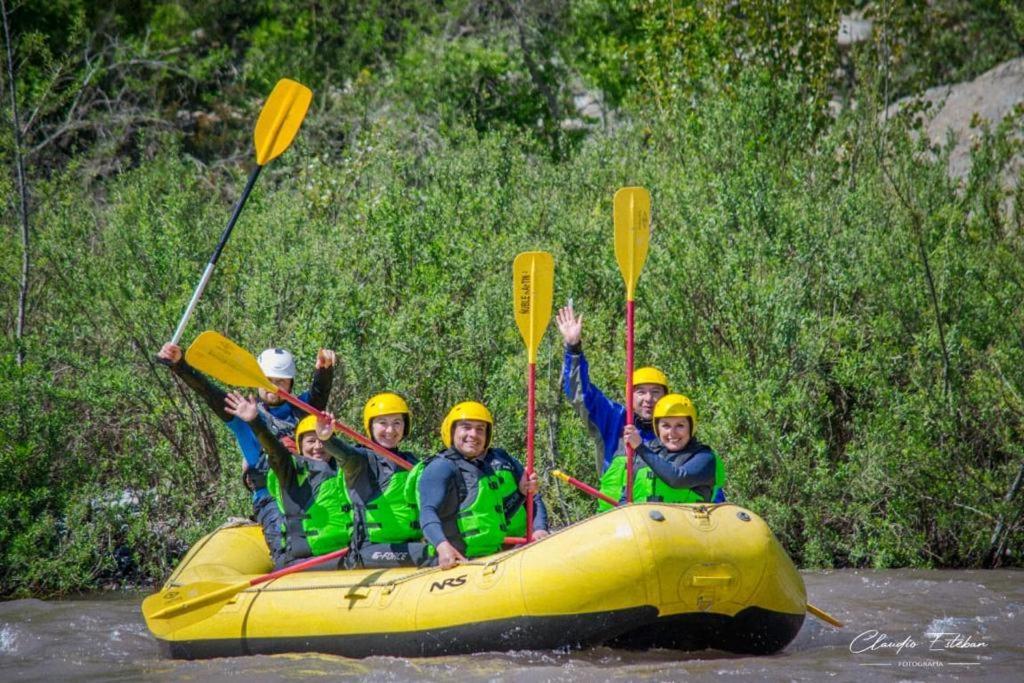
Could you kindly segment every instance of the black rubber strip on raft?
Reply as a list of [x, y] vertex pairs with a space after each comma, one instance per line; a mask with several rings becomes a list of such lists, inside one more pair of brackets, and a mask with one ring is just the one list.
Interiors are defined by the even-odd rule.
[[263, 654], [314, 652], [357, 658], [377, 656], [417, 657], [452, 655], [491, 651], [534, 650], [585, 647], [599, 644], [656, 619], [658, 610], [652, 605], [616, 611], [543, 617], [519, 617], [474, 623], [439, 629], [378, 634], [204, 640], [175, 642], [161, 641], [161, 648], [166, 656], [181, 659], [196, 659]]
[[763, 655], [776, 653], [786, 647], [796, 636], [804, 621], [805, 616], [772, 611], [757, 607], [748, 607], [732, 617], [709, 613], [690, 613], [658, 618], [609, 641], [608, 646], [630, 649], [664, 648], [691, 651], [714, 649], [740, 654]]

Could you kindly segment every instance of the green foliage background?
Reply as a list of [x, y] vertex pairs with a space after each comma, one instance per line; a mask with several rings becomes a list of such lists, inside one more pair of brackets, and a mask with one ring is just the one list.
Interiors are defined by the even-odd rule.
[[[872, 3], [672, 3], [651, 1], [364, 3], [22, 3], [11, 15], [30, 191], [31, 273], [26, 336], [14, 338], [21, 253], [14, 171], [0, 179], [5, 189], [0, 400], [0, 594], [50, 594], [164, 576], [187, 545], [231, 515], [249, 514], [231, 434], [152, 357], [173, 330], [252, 164], [247, 144], [261, 99], [279, 75], [294, 75], [314, 87], [315, 103], [292, 149], [265, 169], [185, 336], [216, 328], [252, 350], [279, 344], [295, 351], [306, 374], [319, 346], [335, 348], [341, 359], [330, 407], [355, 426], [367, 395], [387, 388], [407, 395], [414, 411], [414, 446], [424, 454], [438, 448], [437, 425], [452, 402], [483, 399], [497, 415], [496, 442], [518, 453], [525, 447], [525, 352], [511, 313], [511, 262], [520, 250], [548, 249], [556, 260], [556, 306], [571, 297], [586, 316], [584, 341], [596, 383], [618, 398], [624, 361], [622, 285], [611, 248], [611, 198], [620, 185], [644, 184], [653, 194], [653, 238], [638, 295], [638, 362], [659, 365], [698, 405], [701, 437], [727, 459], [729, 498], [762, 514], [801, 566], [974, 566], [1020, 563], [1022, 505], [1011, 492], [1024, 460], [1024, 195], [1001, 184], [1018, 146], [1019, 118], [995, 130], [979, 129], [972, 173], [962, 185], [947, 176], [945, 150], [928, 148], [910, 120], [881, 121], [886, 96], [977, 73], [1021, 52], [1020, 16], [1006, 3], [917, 2], [906, 14]], [[585, 480], [597, 479], [585, 430], [560, 397], [561, 348], [553, 328], [540, 348], [538, 444], [542, 471], [558, 466]], [[580, 84], [601, 89], [617, 120], [569, 130], [560, 125]], [[832, 43], [839, 10], [859, 9], [879, 22], [873, 42], [841, 55]], [[560, 524], [593, 512], [592, 502], [548, 480], [544, 491]], [[10, 125], [0, 132], [5, 161], [14, 159]], [[986, 36], [968, 51], [953, 36]], [[857, 103], [829, 117], [828, 100]], [[953, 18], [939, 31], [933, 13]]]

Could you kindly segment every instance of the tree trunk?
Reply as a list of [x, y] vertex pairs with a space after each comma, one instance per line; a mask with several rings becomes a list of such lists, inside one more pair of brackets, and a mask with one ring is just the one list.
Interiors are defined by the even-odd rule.
[[[1001, 564], [1006, 544], [1006, 538], [1009, 533], [1006, 522], [1006, 512], [999, 519], [991, 537], [989, 549], [983, 561], [983, 566], [987, 568], [996, 568]], [[1024, 481], [1024, 464], [1022, 464], [1014, 481], [1004, 497], [1004, 501], [1009, 505], [1014, 500]], [[1011, 520], [1010, 527], [1016, 523], [1016, 515]]]
[[13, 50], [8, 18], [8, 11], [5, 0], [0, 0], [0, 17], [2, 21], [6, 47], [7, 65], [7, 74], [10, 95], [14, 152], [16, 169], [16, 179], [19, 196], [19, 215], [21, 230], [22, 252], [22, 263], [18, 302], [18, 310], [15, 334], [17, 352], [16, 359], [19, 367], [23, 365], [25, 357], [25, 351], [22, 339], [24, 334], [30, 269], [29, 240], [29, 214], [28, 197], [23, 158], [21, 150], [21, 133], [17, 102]]

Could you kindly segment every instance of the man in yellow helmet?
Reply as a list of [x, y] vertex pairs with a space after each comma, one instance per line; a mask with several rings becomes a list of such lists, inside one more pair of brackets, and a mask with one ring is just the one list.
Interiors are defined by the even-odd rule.
[[[261, 417], [256, 400], [231, 392], [225, 396], [225, 411], [249, 424], [268, 457], [270, 468], [267, 478], [267, 487], [281, 514], [281, 540], [286, 566], [309, 557], [323, 555], [345, 547], [350, 541], [352, 529], [352, 506], [343, 478], [338, 476], [338, 465], [318, 435], [318, 418], [309, 414], [295, 426], [295, 438], [299, 451], [294, 457], [270, 430]], [[321, 569], [338, 568], [338, 564], [334, 562], [317, 566]]]
[[[491, 554], [500, 551], [505, 536], [521, 536], [525, 534], [525, 502], [527, 492], [537, 493], [538, 477], [527, 478], [523, 465], [503, 450], [491, 447], [494, 421], [490, 411], [481, 403], [470, 401], [453, 406], [441, 425], [441, 437], [446, 449], [423, 464], [416, 483], [416, 494], [419, 504], [421, 528], [426, 540], [435, 548], [439, 567], [449, 568], [467, 559]], [[546, 510], [539, 496], [534, 495], [534, 539], [548, 536]]]
[[[318, 426], [317, 435], [324, 441], [326, 452], [335, 458], [339, 464], [354, 507], [355, 519], [351, 552], [346, 560], [347, 567], [380, 567], [417, 566], [429, 562], [428, 547], [422, 542], [415, 501], [406, 499], [405, 487], [409, 472], [391, 460], [362, 445], [352, 445], [340, 438], [333, 438], [330, 423]], [[385, 392], [373, 396], [364, 406], [363, 423], [367, 435], [376, 443], [413, 466], [420, 460], [413, 454], [399, 449], [400, 442], [408, 435], [411, 424], [411, 412], [405, 400], [395, 393]]]
[[[626, 421], [626, 407], [606, 397], [604, 393], [590, 382], [588, 364], [582, 349], [581, 339], [583, 315], [576, 316], [571, 302], [557, 312], [556, 322], [564, 341], [563, 386], [564, 393], [585, 423], [596, 445], [595, 460], [599, 475], [608, 468], [616, 454], [624, 451], [622, 436]], [[652, 421], [654, 405], [668, 392], [668, 380], [662, 371], [652, 367], [642, 367], [633, 371], [633, 420], [640, 436], [645, 442], [655, 438]]]

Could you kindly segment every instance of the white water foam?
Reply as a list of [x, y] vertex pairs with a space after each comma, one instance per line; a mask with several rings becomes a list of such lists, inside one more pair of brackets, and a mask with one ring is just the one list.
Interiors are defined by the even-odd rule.
[[0, 629], [0, 652], [7, 654], [12, 654], [16, 652], [18, 638], [16, 629], [5, 623]]

